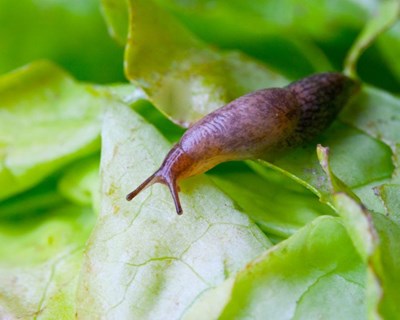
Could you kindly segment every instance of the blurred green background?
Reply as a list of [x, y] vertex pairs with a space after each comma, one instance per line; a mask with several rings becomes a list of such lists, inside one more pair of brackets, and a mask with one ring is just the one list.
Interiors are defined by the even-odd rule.
[[49, 59], [62, 66], [80, 80], [102, 83], [123, 81], [123, 48], [119, 46], [109, 37], [105, 23], [100, 11], [100, 3], [96, 0], [40, 0], [36, 1], [30, 0], [15, 1], [9, 0], [0, 0], [0, 74], [11, 70], [38, 59]]

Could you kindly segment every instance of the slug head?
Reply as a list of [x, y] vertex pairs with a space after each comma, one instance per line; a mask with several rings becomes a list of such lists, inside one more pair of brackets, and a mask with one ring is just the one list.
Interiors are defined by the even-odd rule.
[[180, 148], [179, 144], [176, 144], [167, 155], [159, 169], [149, 177], [133, 191], [129, 193], [126, 198], [129, 202], [143, 190], [155, 183], [161, 183], [168, 186], [174, 202], [177, 214], [181, 215], [183, 212], [179, 197], [179, 187], [177, 183], [179, 179], [186, 177], [191, 175], [191, 168], [193, 164], [193, 160]]

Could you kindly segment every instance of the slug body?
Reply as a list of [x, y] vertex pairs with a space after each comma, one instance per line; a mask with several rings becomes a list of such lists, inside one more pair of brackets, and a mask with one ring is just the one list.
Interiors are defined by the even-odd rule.
[[177, 213], [181, 214], [182, 210], [178, 194], [179, 188], [177, 182], [182, 179], [205, 172], [221, 162], [232, 160], [252, 159], [261, 157], [269, 159], [273, 159], [275, 155], [290, 147], [298, 146], [313, 138], [330, 125], [333, 120], [359, 86], [356, 82], [340, 73], [321, 73], [302, 79], [291, 84], [284, 88], [274, 88], [258, 90], [241, 97], [207, 115], [188, 129], [177, 144], [170, 150], [159, 169], [147, 179], [135, 190], [126, 196], [128, 201], [132, 199], [145, 188], [156, 182], [166, 184], [169, 188], [173, 198]]

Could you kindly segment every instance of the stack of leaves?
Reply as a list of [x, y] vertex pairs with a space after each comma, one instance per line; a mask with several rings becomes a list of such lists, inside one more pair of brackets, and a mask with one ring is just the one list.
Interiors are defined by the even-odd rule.
[[[132, 84], [100, 85], [80, 82], [50, 61], [37, 61], [0, 76], [0, 261], [0, 319], [234, 319], [396, 319], [400, 317], [400, 147], [400, 99], [393, 92], [399, 93], [400, 75], [400, 30], [398, 1], [365, 4], [357, 0], [324, 1], [251, 1], [103, 0], [102, 7], [110, 32], [116, 41], [125, 47], [125, 74]], [[208, 173], [182, 182], [181, 198], [185, 213], [178, 217], [166, 186], [153, 185], [129, 203], [124, 196], [157, 169], [171, 146], [191, 123], [235, 98], [260, 88], [282, 86], [291, 80], [314, 72], [338, 69], [347, 51], [346, 72], [355, 77], [358, 57], [373, 42], [372, 49], [359, 64], [359, 76], [376, 86], [365, 84], [331, 127], [313, 142], [289, 152], [272, 164], [259, 160], [220, 165]], [[374, 59], [380, 74], [369, 64], [368, 59]]]

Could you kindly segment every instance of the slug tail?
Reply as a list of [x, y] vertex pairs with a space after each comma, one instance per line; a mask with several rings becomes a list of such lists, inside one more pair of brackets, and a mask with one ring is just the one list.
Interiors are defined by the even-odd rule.
[[134, 198], [142, 191], [153, 184], [157, 182], [158, 182], [157, 172], [155, 173], [149, 177], [133, 191], [129, 193], [126, 197], [127, 202], [128, 201], [130, 201]]

